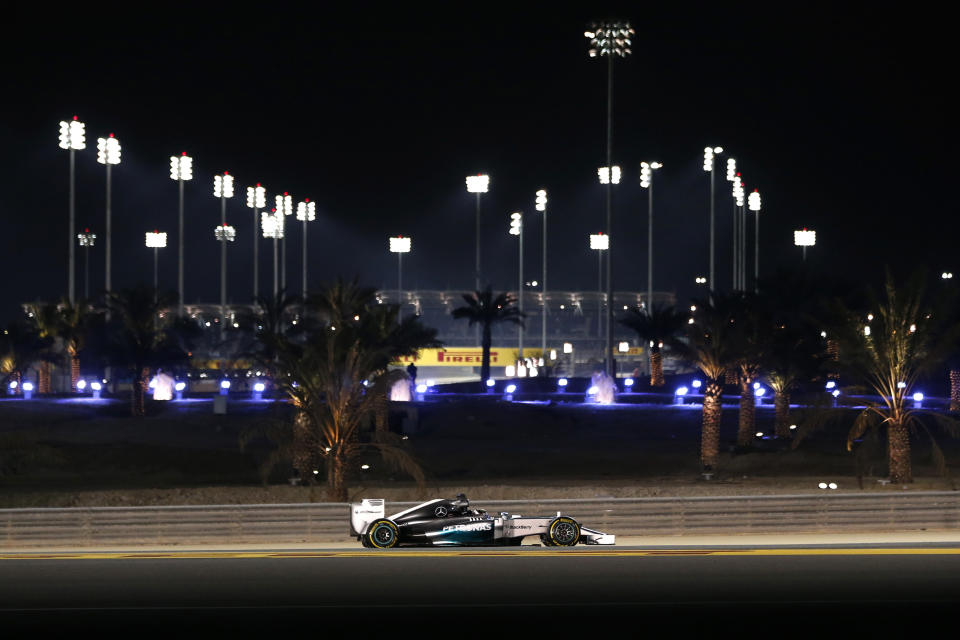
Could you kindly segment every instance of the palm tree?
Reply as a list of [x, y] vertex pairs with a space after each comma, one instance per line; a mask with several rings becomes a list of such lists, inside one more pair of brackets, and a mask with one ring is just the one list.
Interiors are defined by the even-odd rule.
[[[897, 290], [889, 273], [885, 288], [886, 299], [873, 307], [872, 320], [867, 321], [862, 314], [850, 314], [847, 326], [838, 332], [838, 341], [845, 364], [862, 377], [880, 398], [879, 402], [868, 401], [866, 407], [857, 417], [848, 435], [847, 450], [870, 429], [886, 427], [890, 481], [897, 483], [912, 483], [912, 471], [910, 433], [927, 429], [920, 416], [925, 415], [954, 435], [960, 434], [956, 422], [945, 417], [908, 408], [907, 399], [917, 378], [940, 362], [955, 344], [960, 333], [960, 327], [946, 320], [947, 314], [926, 309], [923, 300], [923, 287], [918, 275], [903, 289]], [[941, 468], [945, 468], [942, 452], [934, 440], [934, 456]]]
[[704, 470], [709, 471], [715, 467], [719, 459], [719, 432], [722, 409], [723, 380], [727, 369], [735, 362], [736, 354], [731, 336], [731, 328], [735, 321], [729, 298], [713, 292], [711, 299], [695, 301], [697, 311], [694, 324], [688, 324], [687, 336], [689, 343], [685, 350], [687, 358], [699, 368], [707, 379], [704, 391], [701, 442], [701, 460]]
[[151, 287], [140, 286], [134, 289], [108, 292], [106, 299], [107, 307], [112, 313], [112, 322], [108, 327], [110, 342], [109, 346], [110, 358], [113, 363], [128, 367], [133, 373], [131, 396], [131, 414], [142, 417], [145, 413], [145, 395], [149, 367], [166, 366], [187, 361], [188, 355], [181, 345], [175, 320], [169, 320], [161, 324], [156, 321], [160, 312], [175, 305], [177, 301], [177, 294], [172, 292], [158, 293]]
[[57, 333], [62, 340], [70, 362], [71, 382], [71, 391], [75, 391], [80, 374], [80, 364], [79, 353], [83, 349], [87, 338], [90, 322], [93, 315], [91, 306], [84, 301], [79, 301], [75, 304], [71, 304], [65, 297], [60, 303], [58, 310], [59, 315]]
[[16, 381], [18, 389], [22, 383], [23, 374], [32, 363], [42, 357], [44, 353], [48, 351], [53, 341], [51, 337], [41, 337], [33, 324], [22, 322], [13, 322], [0, 332], [0, 388], [5, 388], [10, 381]]
[[277, 295], [261, 295], [256, 298], [254, 311], [243, 318], [240, 323], [255, 326], [256, 347], [250, 355], [267, 373], [267, 377], [274, 378], [277, 364], [277, 350], [280, 339], [291, 334], [296, 327], [292, 323], [298, 307], [304, 303], [300, 295], [290, 295], [284, 290], [280, 290]]
[[462, 295], [467, 305], [452, 310], [452, 316], [456, 319], [465, 318], [469, 320], [469, 326], [480, 324], [482, 331], [482, 356], [480, 378], [482, 383], [490, 377], [490, 354], [492, 339], [492, 328], [494, 324], [505, 322], [516, 324], [523, 328], [525, 315], [515, 306], [516, 298], [509, 293], [501, 293], [495, 297], [489, 284], [485, 290]]
[[664, 386], [665, 382], [663, 374], [661, 347], [666, 346], [672, 349], [681, 349], [682, 345], [679, 338], [687, 323], [687, 316], [679, 312], [673, 307], [667, 307], [658, 305], [647, 311], [642, 311], [636, 308], [631, 308], [624, 316], [619, 319], [619, 323], [634, 330], [642, 342], [650, 345], [649, 354], [651, 378], [650, 383], [652, 387]]
[[51, 394], [51, 379], [52, 375], [51, 368], [54, 357], [53, 349], [55, 340], [58, 335], [60, 327], [60, 314], [56, 303], [47, 303], [38, 302], [28, 305], [28, 316], [41, 339], [49, 339], [46, 349], [40, 353], [40, 365], [38, 370], [37, 393], [42, 394]]
[[422, 485], [424, 474], [404, 447], [401, 438], [386, 429], [390, 385], [404, 375], [402, 371], [389, 371], [388, 366], [403, 357], [415, 355], [420, 349], [439, 346], [435, 329], [424, 327], [416, 316], [407, 316], [398, 323], [399, 306], [377, 304], [374, 288], [360, 287], [355, 280], [350, 283], [339, 282], [320, 290], [307, 301], [307, 308], [326, 320], [305, 332], [302, 340], [295, 341], [282, 334], [275, 341], [279, 386], [291, 399], [297, 411], [291, 433], [293, 463], [301, 477], [311, 482], [321, 465], [325, 466], [329, 499], [342, 502], [347, 500], [347, 475], [350, 463], [367, 450], [377, 451], [388, 464], [410, 474]]

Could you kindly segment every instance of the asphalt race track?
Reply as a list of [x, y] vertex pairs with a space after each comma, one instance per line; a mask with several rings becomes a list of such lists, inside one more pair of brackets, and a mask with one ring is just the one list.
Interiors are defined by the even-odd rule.
[[960, 547], [929, 545], [749, 548], [639, 548], [633, 547], [554, 549], [528, 547], [499, 550], [373, 550], [221, 551], [31, 554], [0, 554], [0, 624], [5, 631], [48, 632], [92, 628], [129, 637], [155, 631], [189, 636], [205, 627], [238, 638], [281, 630], [321, 635], [327, 629], [341, 632], [333, 637], [367, 637], [377, 630], [390, 629], [389, 638], [422, 635], [428, 629], [456, 630], [455, 637], [487, 636], [517, 625], [556, 624], [561, 629], [583, 629], [609, 637], [615, 629], [631, 629], [630, 637], [647, 635], [655, 625], [665, 625], [673, 637], [701, 636], [782, 637], [804, 632], [828, 637], [836, 631], [913, 631], [950, 619], [960, 601]]

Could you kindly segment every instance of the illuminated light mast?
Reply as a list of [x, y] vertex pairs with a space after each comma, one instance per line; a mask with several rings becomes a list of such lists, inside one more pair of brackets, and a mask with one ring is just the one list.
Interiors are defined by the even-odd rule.
[[265, 189], [258, 182], [255, 187], [247, 187], [247, 193], [246, 206], [253, 209], [253, 296], [255, 300], [259, 294], [259, 259], [258, 254], [259, 236], [258, 232], [259, 214], [259, 210], [265, 208]]
[[158, 292], [158, 249], [167, 247], [167, 233], [155, 231], [153, 232], [146, 232], [145, 237], [145, 247], [154, 249], [154, 283], [155, 301], [157, 300]]
[[794, 245], [802, 248], [802, 253], [803, 261], [805, 261], [807, 247], [815, 246], [816, 242], [816, 231], [805, 229], [794, 231]]
[[647, 311], [648, 315], [652, 313], [653, 303], [653, 188], [653, 171], [661, 168], [663, 164], [659, 162], [641, 162], [641, 187], [648, 189], [648, 282]]
[[221, 242], [221, 281], [220, 304], [221, 308], [220, 329], [220, 336], [222, 340], [226, 318], [227, 263], [227, 243], [235, 240], [235, 229], [226, 224], [226, 198], [232, 198], [234, 194], [233, 184], [234, 178], [225, 170], [223, 175], [215, 175], [214, 180], [214, 195], [220, 199], [221, 205], [221, 224], [215, 228], [215, 238]]
[[542, 317], [541, 328], [541, 365], [545, 364], [547, 359], [546, 348], [547, 304], [547, 208], [548, 199], [546, 190], [541, 189], [536, 192], [535, 205], [535, 209], [543, 214], [543, 256], [541, 294], [541, 313]]
[[75, 115], [71, 121], [60, 121], [59, 126], [59, 147], [69, 151], [69, 229], [68, 233], [69, 247], [68, 288], [68, 296], [71, 304], [75, 303], [75, 247], [74, 243], [75, 225], [75, 151], [85, 149], [85, 126]]
[[77, 235], [77, 239], [80, 247], [84, 248], [85, 261], [85, 277], [84, 298], [89, 300], [89, 251], [94, 246], [97, 235], [90, 232], [90, 228], [85, 228], [84, 232]]
[[715, 269], [715, 183], [714, 179], [715, 171], [715, 157], [723, 152], [723, 147], [704, 147], [703, 169], [710, 174], [710, 226], [709, 279], [708, 286], [711, 291], [716, 290]]
[[602, 333], [601, 329], [602, 325], [603, 295], [603, 283], [602, 279], [603, 273], [603, 252], [609, 250], [609, 237], [601, 232], [589, 236], [589, 248], [598, 252], [598, 317], [597, 336], [602, 338]]
[[748, 208], [755, 213], [755, 238], [754, 283], [754, 293], [758, 293], [759, 271], [759, 215], [761, 208], [761, 196], [757, 188], [748, 195]]
[[[518, 265], [518, 309], [521, 317], [523, 317], [524, 299], [523, 264], [523, 216], [522, 212], [513, 212], [510, 217], [510, 224], [508, 233], [518, 237], [519, 256]], [[523, 344], [524, 332], [524, 328], [523, 324], [518, 324], [518, 360], [523, 363], [523, 354], [524, 348]]]
[[271, 213], [261, 212], [261, 224], [262, 234], [264, 238], [273, 240], [273, 295], [276, 299], [279, 290], [278, 269], [278, 240], [283, 238], [284, 232], [284, 227], [282, 215], [278, 214], [275, 207]]
[[287, 191], [284, 194], [275, 196], [275, 209], [280, 219], [281, 231], [280, 240], [281, 238], [281, 289], [286, 291], [286, 254], [285, 217], [293, 214], [293, 207], [292, 198]]
[[107, 138], [98, 138], [97, 145], [98, 151], [97, 162], [106, 166], [106, 191], [105, 262], [106, 266], [105, 275], [105, 290], [108, 292], [112, 291], [112, 217], [111, 213], [112, 191], [111, 182], [112, 166], [121, 163], [121, 146], [112, 132]]
[[179, 156], [170, 156], [170, 178], [178, 182], [179, 201], [178, 199], [179, 223], [178, 252], [178, 290], [179, 294], [178, 315], [182, 316], [185, 296], [184, 283], [184, 182], [192, 179], [192, 159], [185, 151]]
[[[607, 56], [607, 125], [606, 148], [606, 167], [614, 167], [612, 157], [613, 125], [613, 60], [617, 57], [624, 58], [631, 54], [631, 37], [636, 33], [627, 21], [605, 21], [592, 24], [584, 34], [589, 42], [588, 54], [591, 58]], [[612, 259], [608, 244], [607, 255], [607, 287], [608, 309], [606, 324], [605, 362], [607, 375], [615, 378], [613, 346], [613, 298]], [[606, 192], [606, 231], [608, 238], [612, 232], [612, 187], [615, 180], [608, 180]]]
[[316, 204], [308, 198], [303, 201], [299, 202], [297, 206], [296, 216], [297, 220], [303, 222], [302, 273], [302, 295], [305, 300], [307, 296], [307, 266], [308, 262], [307, 257], [307, 225], [308, 221], [314, 221], [316, 217]]
[[403, 292], [402, 283], [402, 255], [411, 251], [411, 246], [412, 242], [410, 237], [406, 237], [402, 236], [390, 237], [388, 241], [389, 243], [389, 251], [397, 253], [398, 259], [398, 287], [397, 291], [398, 309], [398, 324], [402, 321]]
[[480, 291], [481, 285], [481, 259], [480, 242], [481, 194], [488, 192], [489, 188], [490, 179], [489, 175], [483, 174], [477, 174], [476, 176], [466, 176], [466, 185], [468, 193], [476, 193], [476, 241], [475, 274], [475, 287], [476, 291]]

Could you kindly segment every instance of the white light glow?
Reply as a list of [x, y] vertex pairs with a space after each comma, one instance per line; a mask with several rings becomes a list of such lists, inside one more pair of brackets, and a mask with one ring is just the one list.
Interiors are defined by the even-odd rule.
[[261, 209], [265, 207], [265, 189], [259, 183], [254, 187], [247, 187], [247, 197], [246, 206], [250, 208]]
[[399, 253], [406, 253], [411, 251], [411, 237], [396, 236], [398, 237], [389, 237], [389, 248], [390, 252]]
[[700, 379], [697, 379], [693, 380], [692, 385], [695, 389], [699, 389], [702, 385], [702, 381], [698, 380]]
[[81, 247], [93, 247], [97, 236], [93, 233], [85, 232], [87, 233], [81, 233], [77, 235], [78, 242]]
[[795, 246], [803, 247], [806, 246], [815, 246], [816, 242], [816, 232], [813, 230], [803, 229], [803, 230], [794, 230], [794, 242]]
[[689, 391], [688, 387], [682, 386], [678, 388], [677, 388], [675, 392], [675, 395], [682, 397], [686, 395]]
[[59, 124], [60, 128], [59, 133], [59, 146], [64, 149], [71, 150], [81, 150], [86, 148], [85, 139], [85, 125], [74, 116], [74, 119], [70, 121], [61, 121]]
[[924, 394], [921, 392], [917, 392], [912, 395], [914, 402], [921, 402], [924, 398]]
[[307, 221], [314, 221], [316, 217], [315, 211], [316, 209], [316, 203], [309, 200], [310, 199], [306, 199], [297, 204], [296, 217], [297, 220], [302, 222]]
[[558, 386], [562, 387], [566, 387], [568, 384], [568, 380], [565, 378], [560, 378], [558, 381]]
[[145, 237], [146, 247], [151, 248], [165, 248], [167, 245], [167, 232], [158, 232], [146, 232]]
[[573, 352], [573, 347], [572, 343], [566, 342], [564, 343], [563, 344], [563, 353], [565, 354], [569, 354]]
[[276, 213], [261, 212], [261, 223], [262, 237], [269, 239], [282, 239], [284, 236], [284, 219]]
[[511, 394], [515, 392], [517, 388], [515, 384], [510, 384], [506, 386], [505, 391], [507, 394]]
[[748, 199], [748, 208], [752, 211], [761, 211], [761, 197], [757, 189], [753, 189], [755, 190], [749, 194]]
[[181, 156], [170, 156], [170, 177], [174, 180], [192, 180], [192, 158], [186, 155], [184, 151]]
[[481, 174], [473, 176], [467, 176], [466, 181], [467, 191], [471, 193], [484, 193], [488, 192], [490, 179], [489, 175]]
[[[611, 181], [611, 171], [609, 167], [599, 167], [597, 170], [599, 180], [601, 184], [609, 184]], [[621, 168], [616, 165], [612, 167], [612, 184], [619, 184], [621, 177]]]
[[536, 192], [535, 206], [536, 210], [542, 212], [546, 210], [547, 201], [547, 193], [545, 189], [541, 189]]
[[232, 383], [228, 380], [221, 380], [220, 385], [221, 389], [229, 389]]
[[618, 348], [619, 352], [624, 353], [630, 352], [629, 351], [630, 347], [629, 342], [623, 341], [619, 343]]
[[292, 215], [293, 209], [292, 196], [285, 192], [284, 194], [275, 196], [275, 208], [278, 213], [285, 216]]
[[591, 249], [598, 250], [609, 250], [609, 236], [602, 233], [592, 234], [589, 237], [589, 245]]
[[523, 223], [522, 217], [522, 213], [518, 212], [513, 212], [510, 217], [511, 219], [510, 223], [509, 234], [512, 235], [518, 236], [521, 234]]
[[726, 165], [727, 170], [726, 177], [726, 181], [734, 182], [737, 177], [736, 172], [736, 160], [733, 158], [728, 158]]
[[106, 138], [98, 138], [98, 142], [97, 146], [98, 150], [97, 161], [101, 164], [105, 164], [115, 165], [120, 163], [121, 159], [121, 147], [119, 142], [112, 133]]
[[226, 172], [222, 175], [217, 174], [214, 178], [214, 193], [215, 197], [231, 198], [234, 194], [233, 186], [234, 178]]
[[231, 242], [235, 241], [236, 235], [236, 231], [234, 227], [227, 225], [215, 227], [215, 236], [218, 241], [225, 242]]

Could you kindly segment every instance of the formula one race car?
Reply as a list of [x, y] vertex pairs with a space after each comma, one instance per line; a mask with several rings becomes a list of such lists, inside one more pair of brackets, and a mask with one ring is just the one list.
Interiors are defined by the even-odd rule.
[[351, 532], [365, 547], [385, 549], [401, 545], [432, 546], [518, 546], [526, 536], [538, 535], [544, 546], [573, 546], [577, 544], [615, 544], [615, 536], [585, 528], [572, 518], [558, 513], [554, 516], [526, 517], [501, 512], [497, 517], [488, 515], [484, 509], [471, 509], [465, 494], [458, 494], [456, 500], [434, 499], [385, 518], [385, 501], [381, 499], [366, 499], [352, 505]]

